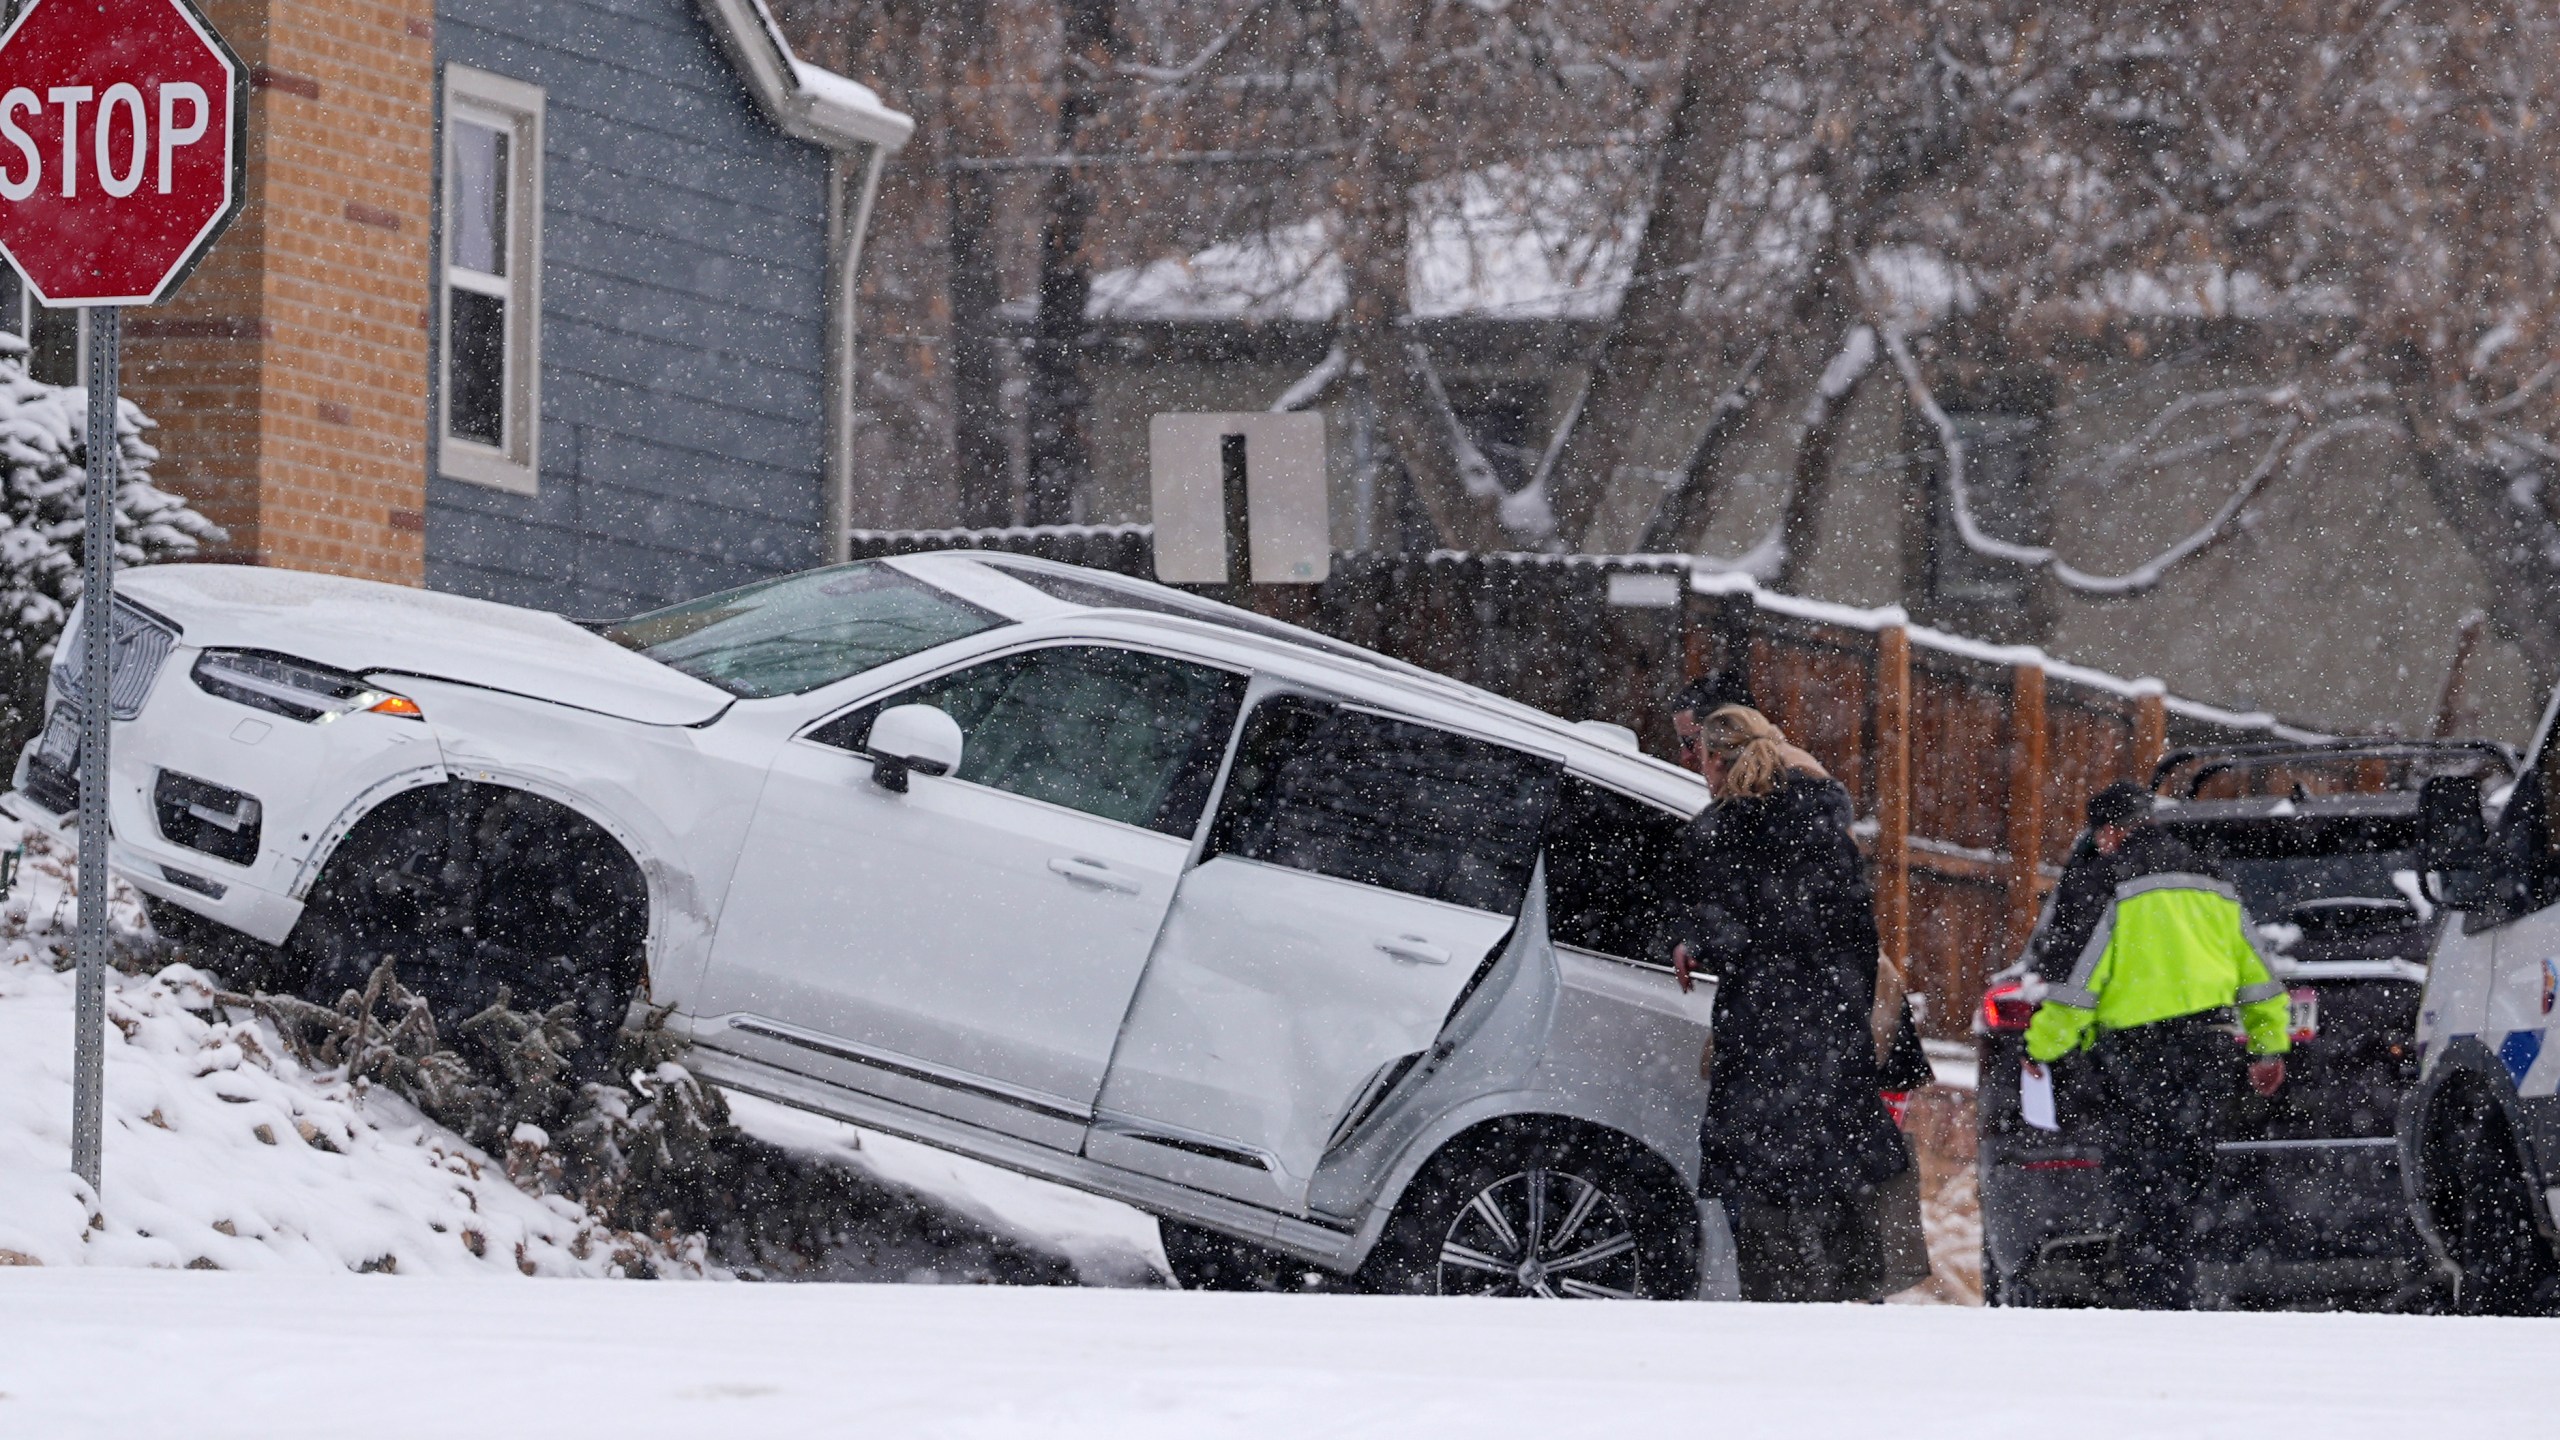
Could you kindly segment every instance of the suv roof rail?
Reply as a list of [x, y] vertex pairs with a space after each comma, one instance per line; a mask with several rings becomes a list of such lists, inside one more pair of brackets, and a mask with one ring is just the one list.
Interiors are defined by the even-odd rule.
[[2510, 746], [2485, 739], [2421, 740], [2378, 738], [2314, 742], [2272, 741], [2184, 747], [2167, 752], [2153, 769], [2149, 786], [2156, 794], [2180, 767], [2204, 761], [2187, 780], [2187, 798], [2192, 798], [2210, 778], [2230, 770], [2260, 767], [2290, 759], [2318, 761], [2375, 760], [2477, 757], [2494, 763], [2512, 778], [2521, 762]]

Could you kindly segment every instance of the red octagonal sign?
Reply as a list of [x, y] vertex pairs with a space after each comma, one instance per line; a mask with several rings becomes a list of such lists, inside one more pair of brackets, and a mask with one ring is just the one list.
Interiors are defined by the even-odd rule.
[[34, 0], [0, 39], [0, 250], [48, 305], [154, 304], [171, 292], [242, 204], [246, 74], [241, 64], [187, 0]]

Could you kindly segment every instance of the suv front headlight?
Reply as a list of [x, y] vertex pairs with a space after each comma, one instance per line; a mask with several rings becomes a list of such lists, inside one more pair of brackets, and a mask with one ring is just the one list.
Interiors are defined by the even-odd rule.
[[420, 721], [424, 713], [412, 699], [371, 686], [363, 677], [264, 652], [210, 649], [201, 654], [191, 671], [194, 682], [205, 692], [240, 704], [308, 723], [325, 723], [350, 713], [367, 712]]

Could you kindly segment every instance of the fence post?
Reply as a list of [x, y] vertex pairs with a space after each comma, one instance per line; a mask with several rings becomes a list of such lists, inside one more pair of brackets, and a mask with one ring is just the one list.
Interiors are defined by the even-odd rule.
[[2011, 770], [2008, 812], [2007, 948], [2001, 963], [2020, 952], [2033, 929], [2039, 908], [2038, 880], [2043, 846], [2043, 803], [2047, 765], [2046, 674], [2041, 664], [2020, 664], [2013, 669]]
[[1910, 736], [1912, 695], [1908, 628], [1893, 624], [1878, 631], [1874, 688], [1874, 712], [1877, 838], [1873, 854], [1881, 948], [1915, 990], [1922, 988], [1910, 973], [1910, 887], [1909, 838], [1911, 826]]
[[2146, 785], [2150, 782], [2152, 772], [2166, 752], [2166, 713], [2164, 692], [2156, 687], [2143, 690], [2134, 697], [2133, 752], [2134, 774], [2129, 778]]

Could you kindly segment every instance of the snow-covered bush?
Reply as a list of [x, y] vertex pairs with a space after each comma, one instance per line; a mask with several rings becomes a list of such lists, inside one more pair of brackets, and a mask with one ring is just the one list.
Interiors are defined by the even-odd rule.
[[[25, 343], [0, 331], [0, 679], [0, 755], [14, 755], [39, 718], [45, 671], [81, 582], [87, 407], [85, 390], [49, 385], [28, 375]], [[125, 566], [186, 557], [224, 536], [222, 530], [180, 498], [154, 485], [150, 471], [160, 454], [144, 437], [155, 424], [129, 399], [120, 404], [121, 483], [118, 492], [117, 561]]]

